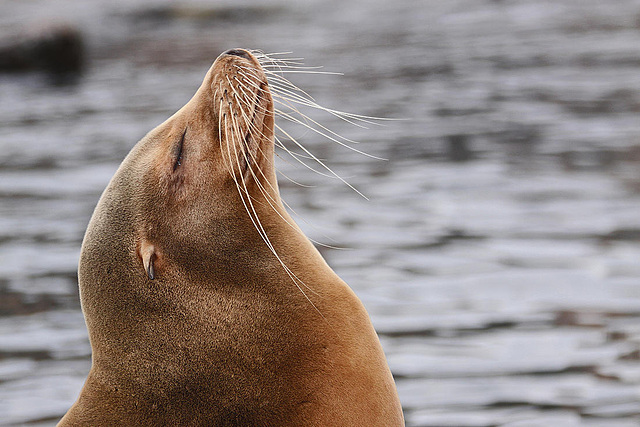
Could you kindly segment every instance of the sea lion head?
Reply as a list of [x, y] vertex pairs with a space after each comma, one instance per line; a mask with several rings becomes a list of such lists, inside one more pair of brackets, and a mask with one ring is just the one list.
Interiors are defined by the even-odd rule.
[[255, 242], [261, 240], [258, 229], [269, 225], [264, 212], [283, 209], [278, 194], [274, 165], [274, 107], [266, 76], [256, 57], [247, 50], [232, 49], [219, 56], [210, 68], [195, 95], [185, 106], [139, 141], [123, 162], [103, 194], [85, 236], [80, 260], [79, 273], [82, 302], [90, 332], [93, 321], [110, 322], [121, 313], [129, 317], [145, 299], [153, 306], [177, 299], [162, 292], [176, 291], [174, 284], [202, 282], [214, 287], [216, 280], [226, 284], [232, 268], [262, 257], [255, 253], [268, 247], [256, 248]]
[[236, 230], [243, 229], [256, 197], [263, 199], [266, 192], [272, 200], [276, 185], [273, 163], [273, 104], [266, 77], [257, 59], [245, 49], [231, 49], [217, 58], [194, 97], [177, 113], [149, 134], [140, 144], [154, 146], [138, 160], [145, 171], [141, 188], [144, 193], [138, 196], [144, 205], [138, 251], [149, 277], [154, 278], [163, 267], [163, 256], [168, 246], [179, 247], [189, 252], [184, 254], [192, 266], [201, 264], [193, 262], [198, 253], [205, 258], [211, 254], [202, 253], [202, 248], [212, 247], [211, 242], [240, 238]]

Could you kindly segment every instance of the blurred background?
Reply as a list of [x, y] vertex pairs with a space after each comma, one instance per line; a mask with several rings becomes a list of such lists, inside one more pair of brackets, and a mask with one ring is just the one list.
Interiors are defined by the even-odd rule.
[[0, 5], [0, 425], [53, 426], [76, 398], [89, 368], [90, 349], [78, 300], [76, 268], [83, 233], [101, 192], [127, 152], [143, 135], [189, 101], [215, 57], [228, 48], [242, 47], [287, 53], [345, 75], [286, 75], [325, 106], [360, 114], [400, 119], [361, 129], [327, 115], [316, 119], [344, 136], [361, 142], [356, 147], [385, 161], [359, 155], [311, 132], [294, 130], [300, 141], [370, 199], [365, 200], [338, 180], [318, 175], [281, 154], [279, 169], [304, 187], [281, 178], [283, 198], [298, 212], [300, 224], [311, 238], [346, 250], [320, 248], [330, 264], [353, 288], [369, 309], [394, 373], [409, 426], [581, 426], [632, 427], [640, 424], [640, 0], [559, 0], [270, 0], [216, 1], [84, 0], [1, 0]]

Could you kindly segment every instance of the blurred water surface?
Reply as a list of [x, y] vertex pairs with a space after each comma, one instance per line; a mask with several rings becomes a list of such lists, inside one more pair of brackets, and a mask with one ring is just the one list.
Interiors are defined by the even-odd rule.
[[368, 308], [388, 356], [410, 426], [591, 426], [626, 427], [640, 424], [640, 1], [558, 0], [433, 0], [177, 1], [135, 1], [7, 0], [0, 3], [0, 37], [50, 22], [64, 22], [83, 32], [87, 67], [76, 82], [54, 85], [44, 73], [0, 74], [0, 425], [53, 425], [75, 399], [88, 371], [90, 352], [77, 295], [76, 267], [82, 235], [97, 199], [120, 162], [137, 140], [183, 105], [192, 96], [216, 55], [231, 47], [248, 47], [270, 52], [287, 51], [345, 76], [290, 75], [323, 105], [360, 114], [405, 119], [360, 129], [330, 116], [318, 116], [322, 123], [351, 139], [361, 141], [357, 148], [387, 161], [366, 158], [309, 132], [295, 131], [303, 143], [371, 199], [364, 200], [339, 181], [320, 176], [284, 157], [278, 168], [305, 187], [281, 179], [283, 197], [296, 211], [309, 237], [347, 250], [320, 248], [330, 264], [352, 286]]

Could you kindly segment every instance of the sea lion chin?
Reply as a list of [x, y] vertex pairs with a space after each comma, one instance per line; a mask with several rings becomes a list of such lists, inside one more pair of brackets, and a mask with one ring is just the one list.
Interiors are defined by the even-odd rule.
[[394, 426], [404, 424], [395, 386], [378, 339], [363, 305], [348, 286], [334, 273], [287, 213], [279, 194], [274, 167], [274, 107], [269, 83], [257, 57], [244, 49], [229, 50], [216, 59], [193, 98], [173, 116], [146, 135], [129, 153], [105, 190], [93, 214], [83, 242], [79, 266], [80, 297], [92, 348], [92, 367], [78, 399], [58, 425], [62, 426], [167, 425], [211, 426], [215, 425]]

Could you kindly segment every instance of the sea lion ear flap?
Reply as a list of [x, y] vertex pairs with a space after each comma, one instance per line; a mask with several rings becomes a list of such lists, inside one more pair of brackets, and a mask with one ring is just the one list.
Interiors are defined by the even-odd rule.
[[142, 259], [143, 265], [146, 272], [150, 280], [155, 279], [155, 272], [154, 263], [156, 259], [156, 254], [155, 247], [147, 241], [142, 241], [139, 250], [139, 254]]

